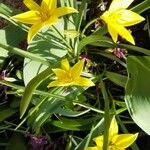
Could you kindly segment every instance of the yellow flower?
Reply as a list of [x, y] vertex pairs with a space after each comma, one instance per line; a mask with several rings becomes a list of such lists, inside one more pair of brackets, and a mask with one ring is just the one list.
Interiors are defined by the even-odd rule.
[[105, 21], [108, 27], [108, 31], [110, 34], [114, 42], [117, 42], [118, 36], [118, 34], [122, 37], [126, 39], [129, 42], [133, 44], [135, 44], [134, 40], [132, 36], [128, 30], [125, 27], [131, 26], [139, 23], [146, 19], [143, 18], [143, 17], [136, 13], [126, 9], [134, 0], [113, 0], [110, 6], [108, 11], [104, 12], [104, 13], [100, 18]]
[[[118, 134], [118, 127], [117, 122], [114, 116], [113, 118], [110, 125], [109, 132], [109, 146], [108, 150], [124, 150], [128, 147], [137, 139], [138, 135], [138, 133], [134, 134]], [[93, 147], [89, 147], [85, 150], [103, 150], [103, 135], [101, 136], [99, 136], [94, 139], [94, 140], [96, 144], [97, 145]]]
[[31, 28], [29, 29], [28, 36], [28, 44], [32, 39], [42, 27], [47, 26], [53, 25], [53, 24], [57, 22], [59, 17], [64, 16], [64, 15], [72, 13], [77, 12], [77, 10], [71, 7], [61, 7], [57, 8], [57, 0], [43, 0], [40, 6], [32, 0], [24, 0], [24, 4], [31, 10], [24, 13], [19, 14], [15, 16], [13, 16], [13, 18], [23, 23], [30, 24], [32, 24]]
[[80, 77], [80, 75], [83, 69], [84, 65], [84, 60], [80, 60], [72, 67], [70, 67], [70, 65], [67, 59], [63, 59], [61, 62], [61, 68], [59, 68], [53, 69], [53, 71], [57, 77], [58, 79], [55, 81], [51, 82], [48, 86], [48, 87], [61, 86], [70, 86], [74, 85], [79, 86], [94, 86], [94, 84], [91, 80], [84, 77]]

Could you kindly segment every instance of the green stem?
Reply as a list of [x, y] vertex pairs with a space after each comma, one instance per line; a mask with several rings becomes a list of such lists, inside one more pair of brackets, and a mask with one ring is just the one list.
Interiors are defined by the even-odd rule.
[[90, 26], [97, 21], [97, 17], [96, 19], [94, 19], [87, 24], [84, 28], [81, 33], [81, 37], [83, 37], [85, 32], [89, 27]]
[[106, 91], [105, 86], [103, 82], [104, 81], [101, 81], [101, 85], [102, 93], [104, 99], [104, 103], [105, 107], [104, 105], [105, 109], [104, 107], [105, 112], [104, 117], [104, 137], [103, 146], [103, 150], [108, 150], [109, 142], [109, 129], [110, 123], [109, 108], [109, 100], [108, 95]]

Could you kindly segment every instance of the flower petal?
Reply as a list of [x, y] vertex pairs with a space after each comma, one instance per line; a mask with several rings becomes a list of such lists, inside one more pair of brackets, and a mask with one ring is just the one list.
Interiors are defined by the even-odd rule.
[[23, 23], [30, 24], [36, 24], [34, 23], [39, 22], [40, 18], [37, 14], [39, 13], [36, 11], [27, 11], [27, 12], [16, 15], [11, 18], [13, 18]]
[[101, 150], [103, 149], [99, 149], [99, 148], [95, 146], [96, 147], [88, 147], [84, 150]]
[[58, 7], [60, 8], [56, 8], [54, 11], [54, 14], [58, 17], [59, 17], [72, 13], [73, 13], [77, 12], [75, 13], [79, 12], [75, 9], [71, 7]]
[[120, 15], [118, 15], [117, 23], [118, 23], [124, 26], [131, 26], [139, 23], [145, 20], [145, 18], [136, 13], [129, 10], [122, 9], [116, 12]]
[[70, 65], [67, 59], [63, 59], [61, 62], [61, 68], [64, 70], [69, 71], [70, 69]]
[[71, 75], [73, 79], [78, 78], [80, 75], [83, 69], [84, 65], [84, 60], [79, 60], [71, 69]]
[[42, 9], [50, 10], [54, 10], [57, 6], [57, 0], [43, 0], [41, 4]]
[[134, 39], [128, 30], [124, 27], [115, 23], [113, 23], [109, 22], [108, 26], [111, 26], [112, 29], [111, 29], [114, 33], [110, 32], [111, 35], [115, 43], [116, 41], [115, 42], [116, 38], [114, 32], [115, 34], [115, 30], [117, 34], [118, 33], [122, 38], [126, 39], [126, 40], [134, 45], [135, 45]]
[[80, 86], [84, 86], [88, 87], [96, 85], [89, 79], [84, 77], [80, 77], [76, 79], [72, 82], [73, 85]]
[[138, 137], [138, 133], [136, 134], [124, 134], [116, 135], [116, 137], [114, 137], [114, 139], [112, 141], [117, 147], [122, 148], [126, 148], [130, 146], [137, 138]]
[[69, 73], [64, 70], [58, 68], [56, 69], [52, 69], [55, 74], [58, 78], [58, 80], [66, 81], [67, 79], [67, 81], [70, 80], [71, 80], [69, 74]]
[[97, 136], [99, 137], [94, 138], [94, 140], [97, 146], [102, 148], [103, 146], [103, 138], [105, 137], [101, 136]]
[[54, 16], [51, 16], [49, 19], [44, 22], [45, 27], [46, 26], [50, 26], [54, 24], [58, 21], [58, 17]]
[[135, 0], [113, 0], [109, 8], [109, 11], [114, 11], [121, 8], [126, 8]]
[[111, 138], [113, 135], [118, 134], [118, 129], [117, 120], [116, 122], [115, 115], [112, 119], [109, 130], [109, 137]]
[[58, 80], [54, 81], [51, 81], [53, 82], [49, 83], [48, 87], [62, 86], [67, 86], [71, 85], [71, 83], [65, 82]]
[[108, 24], [108, 31], [110, 34], [114, 42], [116, 43], [118, 38], [118, 34], [116, 30], [114, 29], [112, 25]]
[[30, 30], [29, 28], [28, 37], [27, 39], [28, 41], [29, 44], [30, 42], [33, 38], [43, 26], [43, 23], [41, 22], [37, 23], [35, 25], [31, 26]]
[[39, 11], [41, 10], [41, 7], [36, 3], [32, 0], [25, 0], [23, 1], [27, 8], [28, 7], [30, 10]]

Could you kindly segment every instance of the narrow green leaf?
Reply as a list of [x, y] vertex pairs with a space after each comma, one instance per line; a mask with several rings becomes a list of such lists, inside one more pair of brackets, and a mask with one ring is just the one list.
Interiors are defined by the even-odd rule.
[[35, 77], [28, 83], [26, 87], [21, 101], [20, 108], [20, 118], [22, 118], [31, 100], [33, 94], [36, 88], [47, 78], [51, 75], [51, 68], [48, 68], [42, 72]]
[[106, 71], [105, 76], [110, 80], [116, 84], [124, 88], [126, 84], [127, 80], [127, 77], [123, 75], [117, 73]]
[[133, 11], [139, 14], [140, 14], [145, 11], [149, 9], [150, 9], [150, 0], [144, 0], [144, 1], [132, 8], [130, 9]]
[[90, 45], [96, 45], [104, 47], [114, 47], [114, 45], [113, 41], [109, 38], [104, 36], [98, 35], [90, 35], [92, 36], [88, 36], [82, 39], [79, 44], [78, 47], [78, 51], [81, 52], [81, 51], [85, 46], [89, 44]]
[[118, 47], [127, 49], [128, 50], [136, 51], [142, 53], [146, 55], [150, 55], [150, 50], [139, 47], [131, 45], [125, 44], [118, 44]]

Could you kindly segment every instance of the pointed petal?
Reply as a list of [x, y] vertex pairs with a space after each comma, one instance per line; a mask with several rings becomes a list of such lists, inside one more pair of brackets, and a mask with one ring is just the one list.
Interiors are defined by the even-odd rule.
[[[122, 38], [126, 39], [126, 40], [134, 45], [135, 45], [134, 39], [128, 30], [124, 27], [115, 23], [113, 23], [109, 22], [109, 26], [111, 26], [112, 30], [116, 31], [116, 33], [118, 33]], [[116, 34], [112, 35], [114, 34], [110, 33], [115, 43], [116, 41], [114, 40], [116, 40], [114, 35]]]
[[40, 18], [37, 14], [39, 12], [35, 11], [27, 11], [27, 12], [16, 15], [11, 18], [13, 18], [23, 23], [30, 24], [36, 24], [34, 23], [39, 22]]
[[109, 137], [111, 138], [113, 135], [118, 134], [118, 129], [117, 120], [116, 122], [115, 115], [112, 119], [109, 130]]
[[137, 139], [138, 135], [139, 134], [119, 134], [121, 135], [116, 135], [116, 138], [115, 136], [112, 142], [115, 143], [116, 146], [122, 148], [127, 148], [128, 147]]
[[73, 79], [80, 77], [80, 75], [83, 69], [84, 65], [84, 60], [79, 60], [71, 69], [71, 75]]
[[45, 27], [46, 26], [50, 26], [54, 24], [58, 21], [58, 17], [54, 16], [51, 16], [49, 19], [44, 22]]
[[69, 71], [70, 69], [70, 65], [67, 59], [63, 59], [61, 62], [61, 68], [64, 70]]
[[97, 146], [102, 148], [103, 146], [103, 138], [105, 137], [101, 136], [97, 136], [99, 137], [94, 138], [94, 140]]
[[54, 10], [54, 14], [58, 17], [59, 17], [72, 13], [73, 13], [77, 12], [75, 13], [79, 12], [75, 9], [71, 7], [60, 7]]
[[30, 42], [33, 38], [43, 26], [43, 23], [39, 22], [39, 23], [34, 24], [36, 25], [31, 26], [30, 30], [29, 28], [28, 37], [27, 39], [28, 41], [29, 44]]
[[99, 148], [95, 146], [96, 147], [88, 147], [84, 150], [101, 150], [103, 149], [99, 149]]
[[71, 83], [65, 82], [58, 80], [54, 81], [51, 81], [53, 82], [49, 83], [48, 87], [62, 86], [67, 86], [71, 85]]
[[52, 69], [55, 74], [58, 78], [60, 80], [69, 81], [70, 79], [69, 73], [64, 70], [58, 68], [56, 69]]
[[118, 34], [116, 30], [114, 29], [112, 25], [108, 24], [108, 31], [110, 34], [114, 42], [116, 43], [118, 38]]
[[121, 8], [126, 8], [135, 0], [113, 0], [109, 8], [109, 11], [114, 11]]
[[84, 86], [88, 87], [96, 85], [91, 81], [91, 80], [84, 77], [80, 77], [76, 79], [72, 82], [73, 85], [80, 86]]
[[27, 8], [28, 7], [30, 10], [39, 11], [41, 10], [41, 7], [36, 3], [32, 0], [25, 0], [23, 1]]
[[144, 18], [138, 14], [133, 12], [129, 10], [122, 9], [118, 11], [117, 11], [119, 15], [118, 16], [117, 23], [118, 23], [124, 26], [131, 26], [139, 23], [145, 20], [145, 18]]
[[57, 0], [43, 0], [41, 4], [42, 9], [50, 10], [54, 10], [57, 6]]

